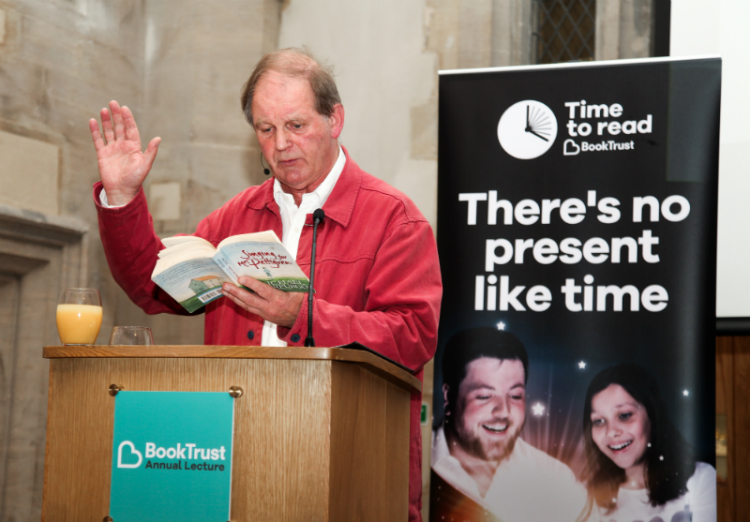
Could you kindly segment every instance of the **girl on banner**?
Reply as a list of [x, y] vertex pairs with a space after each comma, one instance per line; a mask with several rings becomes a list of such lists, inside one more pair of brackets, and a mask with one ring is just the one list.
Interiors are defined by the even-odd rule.
[[711, 465], [696, 461], [687, 442], [670, 421], [655, 380], [640, 366], [633, 364], [621, 364], [601, 371], [592, 381], [587, 392], [583, 418], [586, 464], [584, 475], [588, 492], [587, 508], [581, 520], [628, 522], [657, 519], [666, 522], [715, 522], [717, 518], [716, 503], [716, 471]]

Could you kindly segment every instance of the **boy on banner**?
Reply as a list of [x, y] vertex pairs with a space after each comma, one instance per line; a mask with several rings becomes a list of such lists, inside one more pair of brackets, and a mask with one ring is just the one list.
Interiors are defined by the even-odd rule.
[[431, 517], [438, 521], [443, 516], [476, 517], [507, 522], [574, 522], [581, 514], [586, 504], [586, 491], [566, 465], [524, 441], [520, 436], [525, 422], [526, 388], [528, 373], [528, 357], [524, 346], [513, 333], [486, 327], [462, 331], [452, 337], [446, 345], [442, 362], [445, 414], [443, 422], [434, 433], [432, 462], [433, 478], [440, 485], [439, 492], [431, 502]]

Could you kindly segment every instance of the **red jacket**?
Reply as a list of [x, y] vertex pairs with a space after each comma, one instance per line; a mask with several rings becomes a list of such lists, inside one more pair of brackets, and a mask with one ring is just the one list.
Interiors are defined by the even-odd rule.
[[[336, 346], [356, 341], [419, 372], [417, 376], [422, 380], [422, 368], [435, 354], [442, 287], [436, 246], [431, 226], [409, 199], [382, 181], [362, 171], [347, 154], [346, 166], [324, 206], [326, 218], [318, 230], [314, 307], [314, 338], [318, 346]], [[125, 207], [107, 209], [99, 205], [100, 182], [94, 186], [102, 242], [114, 278], [134, 302], [149, 314], [166, 312], [185, 314], [185, 310], [151, 281], [150, 277], [162, 244], [155, 234], [143, 191]], [[259, 186], [248, 188], [199, 223], [196, 234], [216, 245], [228, 236], [271, 229], [282, 238], [282, 224], [278, 206], [273, 197], [273, 178]], [[228, 299], [220, 299], [207, 304], [205, 318], [205, 345], [260, 345], [262, 335], [263, 319], [236, 306]], [[421, 396], [413, 395], [411, 400], [409, 520], [421, 520], [421, 446], [420, 421]], [[296, 322], [291, 329], [278, 327], [278, 336], [290, 346], [303, 346], [307, 331], [307, 302], [305, 298]], [[313, 227], [306, 226], [300, 238], [297, 261], [308, 275]]]

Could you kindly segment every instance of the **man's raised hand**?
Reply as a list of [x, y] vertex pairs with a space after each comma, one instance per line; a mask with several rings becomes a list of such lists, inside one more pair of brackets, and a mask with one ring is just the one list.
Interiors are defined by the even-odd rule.
[[103, 135], [95, 118], [89, 119], [89, 126], [97, 155], [100, 176], [109, 203], [113, 205], [125, 205], [134, 198], [150, 170], [157, 153], [161, 139], [157, 137], [151, 140], [145, 152], [141, 151], [141, 142], [136, 123], [130, 110], [125, 106], [121, 107], [114, 100], [109, 103], [109, 109], [103, 108], [100, 113]]

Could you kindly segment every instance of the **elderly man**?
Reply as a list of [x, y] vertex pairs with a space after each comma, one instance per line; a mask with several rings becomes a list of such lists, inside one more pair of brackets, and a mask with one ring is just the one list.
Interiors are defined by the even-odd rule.
[[520, 436], [525, 422], [528, 358], [524, 345], [511, 333], [491, 328], [476, 328], [458, 333], [449, 340], [444, 351], [442, 365], [445, 414], [443, 423], [434, 434], [432, 466], [433, 491], [440, 492], [431, 499], [431, 514], [435, 519], [480, 520], [511, 522], [574, 522], [582, 512], [586, 497], [585, 490], [566, 465], [527, 443]]
[[[344, 124], [344, 110], [331, 74], [303, 50], [287, 49], [263, 56], [246, 84], [242, 99], [242, 109], [254, 130], [273, 177], [261, 185], [248, 188], [200, 222], [195, 234], [215, 244], [235, 234], [273, 229], [304, 271], [308, 273], [313, 227], [305, 226], [314, 210], [322, 207], [327, 217], [319, 229], [313, 306], [315, 339], [319, 346], [334, 346], [357, 341], [421, 373], [422, 366], [434, 355], [442, 289], [434, 236], [428, 222], [406, 196], [361, 170], [337, 141]], [[100, 112], [103, 136], [95, 119], [89, 121], [96, 150], [101, 180], [94, 188], [102, 241], [114, 277], [135, 303], [148, 313], [184, 313], [182, 307], [152, 283], [149, 278], [162, 245], [154, 232], [141, 186], [155, 158], [160, 140], [154, 137], [144, 153], [132, 112], [114, 102]], [[227, 283], [223, 288], [226, 298], [208, 303], [205, 316], [205, 344], [221, 345], [302, 346], [307, 330], [307, 294], [285, 293], [248, 277], [239, 279], [251, 292]], [[421, 486], [420, 396], [413, 396], [411, 406], [409, 520], [420, 520]]]

